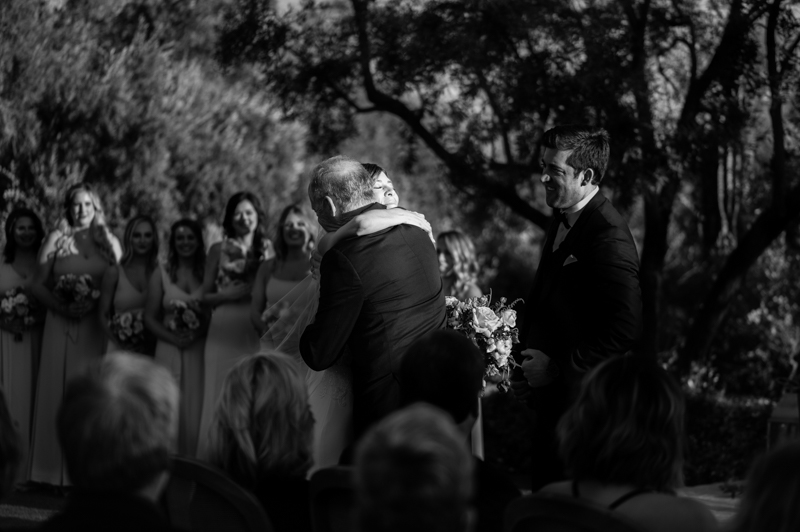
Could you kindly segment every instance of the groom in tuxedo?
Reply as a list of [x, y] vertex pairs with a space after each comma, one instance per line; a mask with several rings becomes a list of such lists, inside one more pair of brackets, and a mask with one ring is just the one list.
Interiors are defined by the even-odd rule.
[[[352, 357], [354, 404], [354, 431], [357, 438], [372, 424], [399, 407], [399, 385], [395, 376], [404, 352], [416, 339], [445, 325], [445, 302], [436, 251], [425, 231], [408, 225], [400, 225], [379, 232], [339, 242], [323, 256], [320, 266], [320, 298], [315, 321], [305, 329], [300, 341], [300, 352], [307, 365], [316, 372], [328, 368], [339, 360], [347, 349]], [[372, 179], [360, 162], [338, 155], [323, 162], [314, 169], [308, 190], [311, 203], [324, 230], [332, 232], [363, 212], [386, 207], [374, 202]]]
[[555, 430], [558, 421], [577, 393], [582, 377], [597, 364], [611, 357], [624, 354], [636, 346], [641, 334], [642, 306], [639, 279], [639, 261], [634, 242], [626, 222], [599, 190], [609, 158], [609, 136], [603, 129], [580, 126], [558, 126], [547, 131], [543, 137], [542, 182], [546, 191], [546, 203], [553, 209], [554, 217], [547, 231], [541, 259], [531, 293], [525, 302], [526, 316], [521, 330], [522, 372], [516, 372], [512, 385], [515, 394], [536, 412], [533, 448], [533, 490], [564, 477], [563, 466], [558, 458]]

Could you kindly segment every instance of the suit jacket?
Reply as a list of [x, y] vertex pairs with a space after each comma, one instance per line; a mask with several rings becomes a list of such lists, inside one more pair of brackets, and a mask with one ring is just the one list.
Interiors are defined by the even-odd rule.
[[431, 331], [443, 328], [446, 320], [444, 296], [436, 251], [425, 232], [416, 227], [401, 225], [380, 232], [340, 242], [325, 254], [320, 265], [320, 299], [315, 321], [305, 329], [300, 341], [300, 353], [309, 367], [318, 371], [328, 368], [338, 361], [347, 347], [352, 357], [354, 404], [354, 429], [357, 436], [370, 425], [399, 406], [399, 387], [394, 375], [406, 350], [413, 341]]
[[585, 207], [557, 250], [552, 250], [559, 223], [554, 221], [548, 229], [544, 249], [531, 294], [526, 301], [526, 318], [522, 333], [522, 345], [542, 351], [556, 363], [567, 386], [574, 391], [584, 373], [606, 358], [625, 353], [634, 347], [641, 335], [642, 321], [642, 306], [638, 270], [639, 262], [634, 242], [627, 224], [612, 205], [601, 193], [597, 193]]

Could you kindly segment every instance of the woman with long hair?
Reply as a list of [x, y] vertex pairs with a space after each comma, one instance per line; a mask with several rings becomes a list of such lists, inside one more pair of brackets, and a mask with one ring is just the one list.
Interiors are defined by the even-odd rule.
[[281, 309], [290, 306], [295, 300], [288, 296], [311, 272], [310, 257], [315, 245], [311, 220], [298, 204], [292, 204], [284, 208], [279, 218], [274, 241], [275, 257], [262, 263], [259, 268], [253, 286], [251, 305], [251, 321], [255, 329], [262, 335], [266, 332], [268, 320], [263, 319], [265, 310], [274, 306], [278, 301], [282, 301]]
[[[130, 220], [126, 226], [123, 242], [123, 255], [116, 268], [107, 268], [103, 277], [98, 307], [101, 323], [108, 340], [107, 352], [114, 352], [121, 349], [147, 354], [152, 354], [149, 343], [145, 342], [142, 315], [146, 299], [149, 279], [158, 266], [159, 241], [156, 227], [152, 218], [145, 215], [138, 215]], [[132, 319], [129, 328], [140, 340], [137, 342], [127, 343], [114, 334], [111, 324], [112, 320], [127, 313]]]
[[106, 340], [96, 309], [101, 281], [106, 269], [115, 266], [121, 255], [120, 244], [107, 227], [99, 199], [92, 186], [87, 183], [79, 183], [66, 189], [64, 204], [65, 219], [47, 236], [39, 254], [37, 272], [31, 287], [35, 296], [47, 309], [36, 395], [32, 451], [32, 480], [57, 485], [67, 484], [63, 458], [55, 433], [55, 417], [63, 396], [66, 381], [83, 370], [105, 352]]
[[272, 245], [266, 234], [265, 224], [266, 220], [258, 198], [250, 192], [238, 192], [231, 197], [226, 206], [223, 223], [224, 240], [210, 247], [203, 282], [203, 302], [212, 307], [213, 311], [206, 339], [204, 358], [205, 364], [204, 395], [201, 420], [199, 458], [205, 457], [208, 432], [223, 380], [230, 369], [241, 357], [259, 351], [259, 337], [250, 320], [250, 304], [253, 282], [261, 262], [273, 254]]
[[445, 295], [455, 297], [461, 300], [483, 296], [482, 292], [477, 285], [478, 263], [474, 244], [468, 236], [458, 231], [448, 231], [438, 235], [436, 241]]
[[[37, 266], [37, 255], [44, 236], [44, 230], [40, 219], [32, 210], [25, 208], [14, 208], [6, 219], [5, 226], [6, 243], [3, 252], [3, 261], [0, 265], [0, 297], [7, 298], [6, 293], [14, 289], [20, 299], [27, 298], [29, 304], [21, 302], [8, 314], [17, 314], [14, 318], [0, 320], [0, 387], [6, 394], [10, 415], [18, 431], [22, 447], [26, 452], [29, 447], [35, 378], [41, 344], [41, 321], [42, 313], [37, 311], [36, 302], [29, 291]], [[20, 481], [27, 481], [31, 469], [25, 464], [20, 471]]]
[[717, 524], [713, 515], [702, 503], [675, 495], [675, 490], [682, 485], [683, 454], [685, 433], [684, 420], [685, 404], [680, 388], [655, 361], [640, 355], [628, 355], [607, 360], [596, 367], [584, 378], [577, 400], [560, 420], [557, 431], [560, 442], [559, 451], [571, 480], [545, 486], [542, 491], [569, 495], [577, 499], [604, 506], [639, 525], [644, 531], [657, 532], [679, 530], [688, 532], [717, 530]]
[[199, 328], [195, 331], [172, 329], [168, 326], [176, 317], [176, 302], [199, 303], [202, 293], [202, 285], [206, 258], [201, 225], [192, 219], [181, 219], [173, 224], [170, 232], [166, 267], [157, 269], [151, 274], [144, 315], [145, 325], [156, 337], [155, 360], [170, 370], [180, 387], [181, 395], [177, 452], [193, 457], [197, 451], [203, 396], [205, 331]]
[[230, 372], [225, 379], [211, 429], [209, 460], [228, 474], [233, 480], [254, 493], [263, 506], [277, 532], [310, 532], [309, 487], [306, 475], [312, 463], [312, 436], [314, 421], [308, 404], [305, 378], [292, 358], [277, 352], [264, 352], [242, 359]]

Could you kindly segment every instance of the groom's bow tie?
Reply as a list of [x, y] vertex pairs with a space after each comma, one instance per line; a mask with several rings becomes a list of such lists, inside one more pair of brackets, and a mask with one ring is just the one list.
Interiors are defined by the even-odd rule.
[[554, 212], [554, 216], [557, 223], [560, 223], [564, 225], [566, 229], [570, 229], [571, 225], [568, 220], [567, 216], [564, 212], [559, 209]]

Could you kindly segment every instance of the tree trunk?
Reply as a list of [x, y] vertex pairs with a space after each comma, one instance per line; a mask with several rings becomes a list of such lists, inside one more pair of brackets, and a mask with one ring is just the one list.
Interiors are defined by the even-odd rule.
[[774, 207], [763, 212], [727, 259], [722, 269], [717, 276], [692, 324], [678, 359], [678, 368], [682, 374], [688, 374], [692, 362], [704, 358], [707, 354], [717, 333], [725, 318], [733, 298], [743, 284], [747, 271], [766, 249], [787, 227], [800, 212], [800, 188], [796, 188], [792, 193], [792, 208], [786, 210], [784, 215], [779, 215]]

